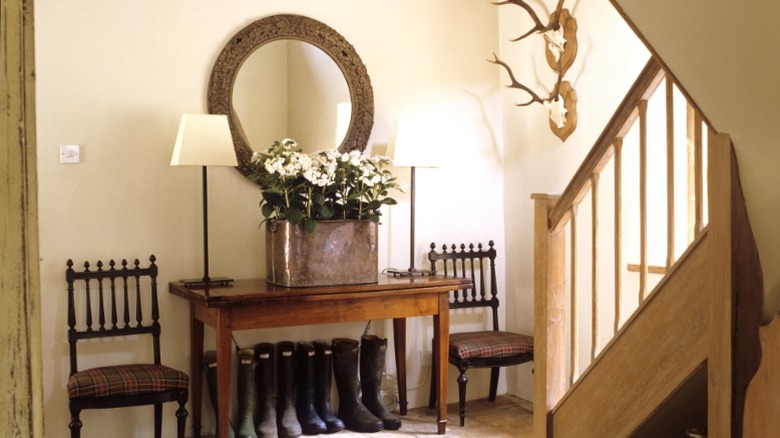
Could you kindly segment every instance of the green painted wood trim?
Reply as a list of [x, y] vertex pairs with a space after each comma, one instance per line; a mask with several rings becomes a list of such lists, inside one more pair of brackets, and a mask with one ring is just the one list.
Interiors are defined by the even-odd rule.
[[35, 106], [33, 0], [0, 0], [0, 57], [2, 61], [2, 73], [0, 80], [0, 201], [0, 428], [4, 437], [43, 437], [43, 430], [39, 254], [38, 243], [35, 120]]

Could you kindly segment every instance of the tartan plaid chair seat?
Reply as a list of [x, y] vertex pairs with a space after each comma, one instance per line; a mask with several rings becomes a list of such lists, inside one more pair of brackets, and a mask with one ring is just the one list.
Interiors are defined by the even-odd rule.
[[[188, 399], [189, 378], [185, 373], [162, 365], [160, 358], [160, 330], [156, 283], [157, 273], [155, 257], [151, 255], [149, 268], [141, 268], [137, 259], [131, 269], [123, 259], [121, 268], [117, 269], [112, 259], [109, 264], [110, 268], [104, 271], [102, 262], [97, 262], [97, 270], [91, 272], [89, 263], [84, 264], [84, 271], [74, 272], [72, 259], [67, 262], [66, 278], [68, 286], [68, 338], [70, 346], [70, 374], [67, 385], [71, 415], [70, 428], [72, 438], [80, 437], [82, 424], [79, 413], [84, 409], [101, 409], [147, 405], [154, 405], [154, 437], [160, 438], [162, 434], [162, 403], [174, 401], [178, 402], [177, 417], [177, 437], [183, 438], [187, 413], [185, 406]], [[135, 363], [95, 367], [78, 371], [77, 342], [95, 338], [126, 337], [133, 335], [151, 335], [154, 363]], [[151, 310], [151, 321], [143, 317], [143, 303], [147, 295]], [[77, 302], [82, 317], [77, 324]], [[135, 317], [132, 322], [130, 317], [132, 313]], [[131, 305], [136, 308], [131, 312]]]
[[[467, 377], [466, 373], [469, 368], [491, 368], [489, 400], [494, 402], [496, 398], [500, 367], [520, 364], [533, 360], [534, 341], [532, 336], [523, 334], [499, 330], [498, 309], [499, 305], [495, 269], [496, 250], [491, 240], [487, 250], [480, 243], [475, 251], [474, 244], [469, 245], [469, 249], [462, 243], [458, 252], [455, 245], [451, 245], [450, 252], [445, 244], [438, 253], [433, 242], [428, 256], [433, 273], [468, 278], [473, 281], [473, 289], [451, 292], [449, 305], [451, 310], [478, 308], [482, 307], [489, 308], [492, 319], [492, 329], [455, 333], [450, 333], [448, 362], [457, 367], [460, 372], [458, 379], [460, 425], [465, 426], [465, 406]], [[429, 404], [431, 408], [435, 408], [436, 400], [435, 387], [438, 377], [433, 366]]]
[[186, 373], [162, 365], [150, 364], [130, 364], [94, 368], [78, 372], [70, 376], [67, 387], [70, 399], [86, 397], [109, 397], [124, 396], [178, 390], [187, 390], [189, 385], [189, 379]]
[[473, 332], [454, 333], [450, 337], [450, 355], [455, 356], [462, 360], [485, 358], [497, 358], [510, 357], [528, 353], [533, 353], [533, 337], [513, 332], [499, 331], [477, 331]]

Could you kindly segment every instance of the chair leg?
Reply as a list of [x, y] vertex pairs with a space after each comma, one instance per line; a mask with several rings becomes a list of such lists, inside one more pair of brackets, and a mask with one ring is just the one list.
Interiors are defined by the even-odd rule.
[[466, 391], [466, 385], [468, 380], [465, 374], [468, 368], [468, 364], [459, 365], [460, 374], [457, 380], [459, 387], [459, 404], [460, 426], [465, 426], [465, 413]]
[[494, 402], [496, 399], [497, 393], [497, 389], [499, 377], [500, 367], [492, 367], [491, 370], [489, 396], [489, 401]]
[[80, 438], [80, 432], [82, 425], [82, 423], [79, 418], [80, 414], [80, 410], [78, 409], [70, 408], [71, 416], [71, 420], [69, 426], [71, 433], [71, 438]]
[[154, 406], [154, 434], [155, 438], [162, 438], [162, 403], [155, 403]]
[[186, 425], [186, 421], [188, 413], [185, 407], [188, 399], [188, 391], [182, 391], [179, 395], [177, 399], [179, 406], [176, 412], [177, 422], [177, 438], [184, 438]]

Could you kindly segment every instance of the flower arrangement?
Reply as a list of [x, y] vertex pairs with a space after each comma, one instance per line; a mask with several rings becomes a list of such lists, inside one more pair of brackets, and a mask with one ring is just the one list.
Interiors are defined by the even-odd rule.
[[389, 189], [402, 189], [387, 167], [391, 165], [390, 159], [382, 156], [363, 157], [360, 151], [341, 153], [335, 150], [325, 150], [307, 154], [302, 153], [293, 139], [285, 139], [274, 143], [268, 150], [254, 153], [252, 159], [253, 172], [249, 177], [261, 187], [263, 199], [259, 202], [264, 219], [261, 223], [275, 220], [288, 221], [294, 224], [303, 223], [307, 231], [314, 231], [317, 220], [340, 219], [366, 219], [378, 223], [381, 216], [380, 206], [397, 204], [389, 195]]

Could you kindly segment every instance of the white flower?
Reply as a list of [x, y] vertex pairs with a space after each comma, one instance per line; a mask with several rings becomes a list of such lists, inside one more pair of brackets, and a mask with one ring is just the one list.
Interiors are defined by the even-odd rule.
[[356, 150], [354, 150], [349, 153], [350, 164], [354, 166], [359, 166], [361, 162], [362, 156], [361, 152]]

